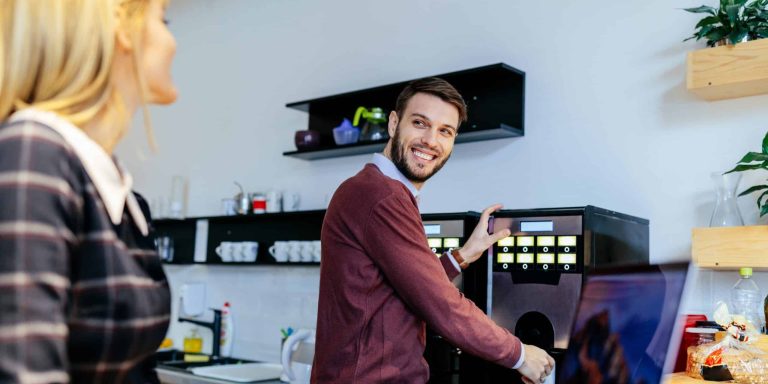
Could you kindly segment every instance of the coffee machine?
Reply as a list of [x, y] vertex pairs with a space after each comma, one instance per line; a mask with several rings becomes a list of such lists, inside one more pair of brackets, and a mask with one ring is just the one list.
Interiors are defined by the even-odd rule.
[[[649, 260], [649, 224], [648, 220], [592, 206], [582, 207], [523, 210], [503, 210], [495, 213], [489, 224], [489, 233], [505, 228], [511, 229], [511, 235], [499, 241], [488, 250], [485, 262], [481, 259], [474, 263], [483, 267], [466, 270], [464, 276], [465, 295], [471, 299], [499, 325], [506, 328], [524, 343], [537, 346], [545, 350], [557, 360], [566, 349], [585, 274], [590, 268], [628, 264], [647, 264]], [[515, 371], [465, 355], [460, 360], [460, 378], [462, 383], [485, 383], [514, 382], [520, 378]]]
[[[444, 252], [463, 246], [466, 239], [472, 232], [478, 223], [480, 214], [475, 212], [464, 212], [462, 213], [442, 213], [422, 214], [422, 220], [427, 237], [428, 245], [437, 257], [443, 257]], [[461, 350], [453, 346], [440, 336], [428, 329], [424, 356], [430, 366], [430, 384], [455, 384], [459, 382]], [[462, 274], [453, 280], [454, 285], [463, 292], [465, 288], [465, 281]]]

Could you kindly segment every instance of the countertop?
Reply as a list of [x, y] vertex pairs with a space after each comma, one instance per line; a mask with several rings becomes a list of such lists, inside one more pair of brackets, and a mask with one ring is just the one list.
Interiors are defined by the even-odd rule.
[[[156, 370], [160, 379], [161, 383], [174, 384], [224, 384], [237, 383], [232, 381], [219, 379], [208, 378], [195, 375], [189, 372], [176, 369], [170, 369], [161, 367], [157, 367]], [[255, 383], [263, 384], [282, 384], [281, 380], [270, 380], [266, 381], [259, 381]]]
[[709, 381], [691, 378], [686, 375], [685, 372], [680, 372], [672, 374], [666, 376], [662, 384], [698, 384], [710, 382], [714, 381]]

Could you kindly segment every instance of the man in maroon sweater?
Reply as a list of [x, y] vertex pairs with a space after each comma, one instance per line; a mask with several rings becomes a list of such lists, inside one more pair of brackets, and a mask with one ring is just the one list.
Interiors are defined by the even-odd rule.
[[398, 97], [395, 111], [391, 112], [388, 124], [390, 139], [382, 154], [377, 154], [358, 174], [342, 183], [332, 198], [326, 214], [321, 236], [323, 260], [321, 270], [316, 347], [312, 376], [312, 383], [426, 383], [430, 371], [422, 356], [425, 348], [425, 323], [454, 345], [469, 353], [520, 372], [527, 383], [543, 382], [555, 362], [542, 349], [522, 343], [505, 329], [498, 326], [450, 283], [468, 264], [473, 262], [496, 241], [511, 234], [507, 228], [491, 235], [487, 234], [487, 222], [491, 213], [501, 208], [499, 204], [488, 208], [481, 215], [480, 222], [462, 248], [437, 258], [428, 246], [417, 204], [419, 191], [425, 181], [439, 170], [449, 158], [460, 123], [466, 120], [466, 105], [453, 86], [440, 79], [430, 78], [411, 83]]

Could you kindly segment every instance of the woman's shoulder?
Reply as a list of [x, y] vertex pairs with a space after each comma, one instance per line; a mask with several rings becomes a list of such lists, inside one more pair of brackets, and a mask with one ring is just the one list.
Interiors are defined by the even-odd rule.
[[65, 140], [63, 136], [54, 129], [44, 123], [33, 120], [15, 120], [9, 122], [7, 121], [0, 124], [0, 146], [7, 150], [18, 147], [22, 150], [34, 149], [36, 156], [45, 156], [45, 153], [74, 156], [74, 151], [71, 145]]
[[62, 177], [68, 179], [70, 183], [81, 183], [83, 166], [79, 160], [71, 144], [67, 142], [63, 136], [51, 127], [41, 122], [29, 120], [17, 120], [0, 124], [0, 172], [30, 172], [60, 178]]

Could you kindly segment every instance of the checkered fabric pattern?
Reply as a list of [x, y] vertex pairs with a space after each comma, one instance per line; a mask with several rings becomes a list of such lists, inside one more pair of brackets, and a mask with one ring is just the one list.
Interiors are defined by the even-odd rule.
[[[153, 355], [165, 335], [170, 316], [170, 294], [167, 282], [151, 238], [143, 236], [126, 210], [119, 225], [113, 225], [94, 185], [72, 147], [52, 128], [33, 121], [20, 121], [0, 126], [0, 383], [149, 383], [158, 381], [153, 369]], [[149, 218], [146, 202], [139, 198], [144, 214]]]

